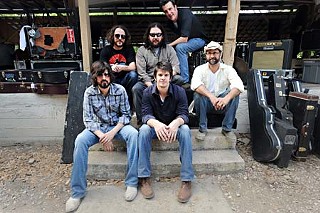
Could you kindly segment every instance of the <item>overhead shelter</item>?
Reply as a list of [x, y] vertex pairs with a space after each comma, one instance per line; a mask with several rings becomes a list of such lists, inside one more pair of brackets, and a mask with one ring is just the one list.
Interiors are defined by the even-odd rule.
[[[22, 25], [35, 23], [37, 26], [72, 25], [79, 29], [82, 39], [81, 45], [83, 55], [90, 56], [91, 52], [91, 47], [95, 45], [100, 36], [104, 36], [106, 32], [113, 24], [123, 24], [127, 26], [132, 36], [133, 43], [141, 43], [143, 34], [148, 24], [155, 21], [166, 23], [166, 18], [160, 11], [158, 0], [43, 0], [12, 0], [8, 1], [0, 1], [0, 14], [19, 14], [15, 18], [11, 17], [1, 16], [0, 23], [7, 30], [2, 30], [0, 36], [4, 38], [8, 41], [17, 41], [18, 31]], [[308, 27], [318, 19], [317, 12], [315, 5], [319, 4], [319, 0], [269, 0], [263, 1], [245, 0], [177, 0], [178, 7], [188, 7], [197, 15], [203, 24], [210, 39], [220, 42], [225, 42], [226, 27], [226, 23], [237, 22], [237, 24], [226, 28], [233, 29], [237, 26], [235, 42], [266, 41], [264, 40], [289, 38], [296, 35], [296, 33]], [[238, 20], [230, 20], [238, 15], [236, 8], [230, 11], [230, 3], [235, 5], [239, 1], [240, 13]], [[169, 39], [173, 39], [174, 35], [167, 29]], [[91, 64], [90, 57], [83, 61]], [[139, 14], [132, 14], [132, 12], [139, 12]], [[228, 14], [230, 19], [226, 19]]]

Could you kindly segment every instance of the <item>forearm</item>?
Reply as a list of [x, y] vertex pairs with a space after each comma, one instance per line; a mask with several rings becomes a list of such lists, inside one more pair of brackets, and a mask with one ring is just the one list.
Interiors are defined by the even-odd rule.
[[178, 38], [169, 44], [170, 46], [174, 46], [180, 43], [184, 43], [188, 42], [188, 37], [180, 37]]
[[208, 97], [209, 99], [213, 98], [217, 98], [214, 96], [215, 95], [211, 93], [204, 85], [200, 85], [195, 91], [201, 95]]

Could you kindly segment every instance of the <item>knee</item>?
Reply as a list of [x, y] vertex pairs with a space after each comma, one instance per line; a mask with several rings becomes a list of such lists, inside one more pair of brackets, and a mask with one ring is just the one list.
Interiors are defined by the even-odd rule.
[[137, 80], [138, 79], [138, 75], [136, 71], [130, 71], [129, 74], [130, 79]]
[[185, 46], [182, 42], [181, 44], [177, 44], [175, 48], [176, 52], [182, 53], [187, 52], [185, 48]]
[[151, 130], [151, 127], [148, 125], [144, 124], [140, 127], [139, 131], [139, 135], [143, 136], [149, 134]]

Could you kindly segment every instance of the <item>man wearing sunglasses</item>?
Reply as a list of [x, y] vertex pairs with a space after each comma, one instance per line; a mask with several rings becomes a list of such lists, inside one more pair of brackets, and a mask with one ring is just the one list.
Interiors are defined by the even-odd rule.
[[170, 46], [174, 46], [180, 63], [180, 70], [184, 83], [189, 83], [189, 77], [188, 54], [189, 52], [193, 52], [203, 47], [207, 41], [207, 37], [204, 32], [204, 30], [201, 23], [193, 13], [187, 8], [182, 8], [178, 9], [175, 0], [160, 0], [160, 8], [165, 14], [169, 21], [169, 26], [173, 31], [173, 32], [179, 36], [177, 39], [170, 43]]
[[142, 117], [141, 114], [142, 96], [144, 89], [152, 85], [155, 81], [154, 74], [154, 70], [156, 65], [159, 61], [168, 62], [173, 66], [173, 72], [172, 83], [179, 85], [182, 85], [183, 81], [180, 75], [179, 61], [176, 54], [174, 48], [169, 45], [165, 43], [166, 39], [166, 34], [163, 26], [159, 23], [151, 23], [148, 27], [144, 35], [144, 45], [139, 48], [136, 55], [137, 71], [139, 76], [139, 80], [134, 86], [132, 90], [133, 96], [133, 101], [135, 106], [138, 124], [141, 124]]
[[89, 147], [97, 143], [101, 143], [106, 151], [113, 151], [113, 139], [125, 141], [127, 149], [127, 166], [125, 182], [126, 187], [125, 198], [126, 201], [131, 201], [136, 197], [137, 193], [138, 178], [137, 174], [138, 158], [138, 131], [129, 124], [131, 119], [130, 108], [128, 102], [128, 97], [125, 90], [121, 85], [113, 83], [114, 77], [110, 65], [102, 61], [97, 61], [92, 64], [91, 73], [92, 86], [88, 87], [84, 93], [83, 110], [83, 119], [86, 128], [78, 135], [75, 141], [75, 146], [73, 156], [73, 165], [71, 177], [71, 196], [66, 203], [66, 212], [74, 212], [79, 206], [86, 193], [87, 184], [86, 175], [87, 171], [88, 151]]
[[104, 47], [101, 51], [100, 56], [100, 60], [104, 61], [110, 64], [115, 78], [115, 82], [124, 86], [127, 92], [129, 98], [130, 106], [133, 107], [132, 95], [132, 91], [131, 93], [132, 88], [138, 80], [138, 76], [136, 70], [135, 57], [135, 53], [133, 48], [131, 44], [131, 37], [126, 27], [121, 25], [114, 25], [109, 31], [107, 35], [107, 39], [110, 44]]

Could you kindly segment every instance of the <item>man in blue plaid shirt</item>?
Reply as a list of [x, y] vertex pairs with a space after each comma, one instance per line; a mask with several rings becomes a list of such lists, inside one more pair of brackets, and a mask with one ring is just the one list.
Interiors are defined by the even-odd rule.
[[87, 88], [84, 94], [83, 111], [83, 118], [86, 129], [81, 132], [77, 137], [75, 141], [75, 145], [73, 157], [73, 166], [71, 178], [71, 189], [72, 193], [66, 204], [66, 212], [70, 212], [74, 211], [79, 207], [81, 200], [85, 197], [87, 185], [86, 179], [88, 155], [88, 148], [100, 141], [106, 151], [113, 151], [113, 139], [118, 139], [126, 141], [128, 166], [127, 167], [127, 173], [125, 181], [127, 188], [125, 195], [126, 201], [131, 201], [136, 197], [137, 193], [138, 178], [137, 173], [138, 151], [137, 141], [138, 135], [138, 131], [129, 124], [131, 119], [130, 108], [127, 94], [123, 86], [113, 83], [114, 77], [111, 71], [110, 65], [102, 61], [97, 61], [92, 64], [91, 71], [93, 85]]

